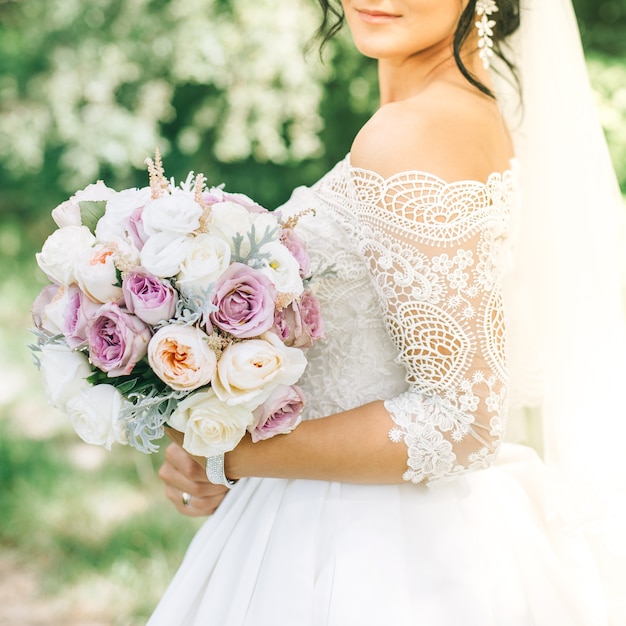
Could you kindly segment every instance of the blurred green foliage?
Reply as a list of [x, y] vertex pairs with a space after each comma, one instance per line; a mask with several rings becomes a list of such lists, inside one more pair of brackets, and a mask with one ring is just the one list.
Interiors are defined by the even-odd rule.
[[359, 59], [343, 41], [328, 45], [325, 64], [321, 62], [316, 45], [311, 45], [318, 18], [315, 2], [295, 0], [275, 12], [272, 0], [169, 0], [96, 0], [86, 3], [76, 0], [0, 0], [0, 226], [7, 245], [0, 241], [0, 257], [29, 259], [52, 229], [50, 210], [78, 189], [100, 178], [116, 189], [147, 184], [144, 160], [160, 147], [168, 175], [180, 179], [190, 170], [205, 172], [211, 184], [226, 183], [227, 189], [247, 193], [270, 209], [283, 202], [296, 185], [312, 183], [348, 150], [353, 135], [375, 105], [375, 67]]
[[[376, 106], [375, 66], [358, 55], [344, 37], [330, 43], [321, 64], [313, 38], [319, 16], [312, 0], [294, 0], [275, 12], [275, 0], [94, 0], [88, 3], [77, 0], [0, 0], [0, 223], [9, 234], [8, 248], [0, 243], [1, 256], [28, 256], [39, 246], [52, 227], [48, 212], [76, 190], [101, 177], [112, 187], [143, 186], [146, 182], [143, 160], [158, 146], [164, 155], [167, 174], [181, 179], [191, 169], [204, 172], [212, 184], [226, 183], [228, 189], [245, 192], [270, 208], [284, 201], [294, 186], [311, 183], [348, 151], [353, 135]], [[626, 0], [575, 0], [585, 44], [594, 59], [591, 65], [622, 186], [626, 190], [624, 64], [626, 60]]]
[[[35, 600], [49, 609], [46, 624], [69, 623], [73, 624], [92, 623], [131, 626], [143, 625], [159, 600], [200, 522], [183, 517], [165, 502], [155, 470], [163, 457], [130, 455], [125, 449], [107, 454], [103, 464], [81, 467], [79, 454], [85, 448], [72, 433], [65, 432], [43, 440], [25, 437], [6, 420], [0, 419], [0, 520], [0, 543], [3, 555], [19, 554], [18, 566], [21, 570], [26, 563], [37, 572], [38, 594]], [[50, 613], [59, 597], [65, 598], [65, 605], [56, 616]], [[3, 621], [0, 615], [0, 622], [9, 626], [35, 622], [27, 621]]]
[[579, 20], [583, 42], [587, 50], [602, 53], [614, 57], [620, 57], [623, 62], [626, 58], [626, 0], [572, 0]]

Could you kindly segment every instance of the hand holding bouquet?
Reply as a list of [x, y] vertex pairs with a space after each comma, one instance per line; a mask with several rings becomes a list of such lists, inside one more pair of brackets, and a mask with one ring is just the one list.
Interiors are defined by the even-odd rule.
[[310, 288], [310, 261], [303, 243], [294, 230], [296, 218], [282, 222], [279, 214], [269, 212], [244, 195], [225, 193], [221, 187], [207, 188], [204, 176], [190, 174], [180, 187], [165, 179], [158, 152], [155, 161], [148, 160], [151, 186], [117, 192], [99, 182], [79, 192], [51, 213], [59, 228], [50, 235], [35, 258], [50, 282], [35, 300], [32, 311], [38, 341], [35, 350], [50, 404], [66, 412], [78, 435], [87, 442], [110, 448], [114, 443], [129, 444], [144, 452], [154, 452], [167, 424], [184, 433], [184, 447], [193, 455], [210, 457], [233, 449], [248, 430], [255, 442], [293, 429], [299, 422], [305, 397], [296, 385], [306, 366], [305, 351], [324, 335], [319, 305]]

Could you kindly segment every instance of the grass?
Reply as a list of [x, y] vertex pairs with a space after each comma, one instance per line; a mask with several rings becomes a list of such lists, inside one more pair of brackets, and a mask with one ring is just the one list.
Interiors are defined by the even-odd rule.
[[[23, 268], [20, 273], [10, 273], [0, 284], [0, 378], [3, 382], [0, 393], [0, 554], [10, 554], [12, 559], [35, 574], [39, 600], [63, 607], [63, 612], [50, 617], [49, 624], [70, 624], [94, 623], [112, 626], [137, 626], [145, 622], [175, 571], [199, 523], [178, 514], [163, 494], [163, 487], [156, 474], [163, 453], [148, 456], [123, 446], [110, 451], [85, 444], [74, 434], [64, 416], [47, 407], [39, 379], [26, 346], [30, 341], [28, 309], [39, 288], [35, 273]], [[4, 622], [0, 615], [0, 622], [12, 626], [22, 622]]]

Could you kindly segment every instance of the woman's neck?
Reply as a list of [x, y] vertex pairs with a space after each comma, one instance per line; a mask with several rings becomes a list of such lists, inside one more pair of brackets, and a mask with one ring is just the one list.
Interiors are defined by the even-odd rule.
[[[461, 73], [451, 52], [451, 42], [443, 42], [438, 46], [422, 51], [410, 57], [402, 59], [394, 58], [384, 58], [378, 60], [378, 73], [380, 96], [380, 106], [393, 102], [397, 102], [415, 97], [433, 83], [438, 81], [457, 82], [461, 85], [468, 86], [467, 80]], [[462, 54], [462, 59], [468, 71], [484, 84], [491, 87], [491, 80], [488, 71], [484, 69], [481, 62], [471, 41], [467, 41], [465, 48], [473, 51]]]

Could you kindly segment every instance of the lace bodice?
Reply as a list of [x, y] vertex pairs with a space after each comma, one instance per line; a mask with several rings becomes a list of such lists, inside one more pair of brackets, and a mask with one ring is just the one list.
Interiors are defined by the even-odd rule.
[[467, 470], [487, 466], [493, 459], [502, 438], [507, 386], [504, 321], [499, 281], [515, 187], [513, 170], [491, 175], [486, 183], [471, 181], [448, 183], [424, 172], [404, 172], [385, 179], [370, 171], [354, 168], [347, 157], [312, 188], [298, 188], [282, 212], [293, 213], [314, 207], [315, 215], [301, 218], [298, 226], [318, 269], [334, 266], [335, 275], [318, 281], [317, 287], [326, 326], [327, 339], [309, 352], [309, 366], [303, 382], [309, 401], [307, 418], [319, 417], [382, 398], [396, 426], [388, 433], [392, 441], [406, 443], [408, 454], [406, 480], [434, 482], [449, 478]]

